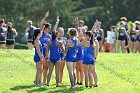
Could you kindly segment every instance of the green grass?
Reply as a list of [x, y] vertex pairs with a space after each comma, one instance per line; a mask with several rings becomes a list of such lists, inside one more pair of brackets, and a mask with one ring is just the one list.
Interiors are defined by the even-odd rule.
[[78, 88], [74, 91], [72, 91], [68, 90], [70, 86], [68, 75], [66, 67], [65, 68], [64, 72], [63, 85], [59, 88], [55, 88], [55, 76], [54, 72], [51, 80], [51, 84], [49, 90], [44, 87], [36, 87], [33, 83], [34, 78], [36, 69], [35, 68], [35, 64], [33, 61], [33, 57], [34, 51], [28, 50], [0, 50], [0, 92], [5, 93], [31, 93], [35, 92], [54, 93], [140, 93], [140, 54], [121, 54], [123, 53], [115, 54], [111, 54], [101, 53], [98, 58], [96, 64], [97, 71], [99, 79], [98, 85], [99, 87], [91, 89], [90, 88], [86, 88], [83, 86], [78, 86]]

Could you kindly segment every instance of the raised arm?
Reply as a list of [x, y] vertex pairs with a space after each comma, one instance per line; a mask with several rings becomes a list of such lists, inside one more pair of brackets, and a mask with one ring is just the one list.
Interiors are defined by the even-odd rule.
[[60, 20], [59, 17], [60, 16], [57, 16], [56, 21], [56, 23], [53, 29], [53, 31], [56, 31]]
[[40, 30], [43, 31], [44, 27], [44, 25], [49, 15], [49, 11], [47, 11], [45, 15], [40, 24]]
[[95, 23], [94, 23], [92, 28], [91, 31], [94, 32], [98, 23], [98, 21], [97, 19]]
[[78, 30], [79, 26], [79, 20], [77, 16], [74, 21], [74, 25], [77, 30]]

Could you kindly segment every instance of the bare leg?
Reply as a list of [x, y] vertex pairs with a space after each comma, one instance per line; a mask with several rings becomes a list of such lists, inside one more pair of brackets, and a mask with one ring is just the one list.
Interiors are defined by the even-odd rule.
[[75, 63], [73, 62], [66, 62], [69, 75], [71, 86], [71, 87], [75, 87], [75, 74], [74, 76]]
[[56, 80], [56, 86], [58, 86], [59, 82], [59, 78], [60, 66], [60, 61], [59, 61], [55, 63], [55, 68]]
[[98, 79], [96, 71], [96, 66], [94, 64], [92, 72], [94, 80], [94, 85], [97, 85], [98, 81]]
[[89, 81], [89, 86], [92, 86], [93, 82], [92, 71], [93, 69], [93, 65], [91, 65], [93, 64], [89, 65], [88, 73]]
[[60, 79], [59, 83], [62, 83], [63, 74], [65, 63], [65, 61], [63, 60], [61, 60], [60, 65]]
[[52, 62], [50, 62], [49, 68], [49, 72], [47, 76], [47, 85], [49, 85], [52, 74], [54, 66], [54, 63]]
[[36, 67], [37, 71], [36, 76], [36, 84], [41, 84], [42, 72], [42, 63], [40, 62], [36, 62]]
[[46, 83], [47, 76], [48, 72], [49, 64], [51, 62], [46, 62], [46, 60], [44, 64], [43, 62], [43, 83]]
[[122, 48], [122, 53], [126, 53], [126, 49], [124, 48], [125, 46], [125, 40], [123, 40], [122, 42], [121, 40]]
[[88, 65], [84, 65], [84, 69], [85, 79], [85, 86], [88, 87]]
[[119, 53], [121, 41], [119, 39], [118, 41], [118, 45], [117, 52]]
[[76, 79], [78, 84], [80, 81], [80, 77], [79, 66], [79, 62], [76, 62]]

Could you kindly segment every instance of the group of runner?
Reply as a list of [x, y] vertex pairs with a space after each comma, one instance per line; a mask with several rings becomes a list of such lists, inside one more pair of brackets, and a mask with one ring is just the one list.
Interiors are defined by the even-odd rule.
[[[64, 36], [64, 31], [63, 27], [58, 27], [59, 21], [59, 17], [57, 17], [57, 20], [55, 25], [52, 31], [51, 30], [51, 24], [46, 22], [49, 15], [48, 11], [43, 19], [42, 19], [40, 27], [34, 30], [33, 38], [33, 42], [35, 49], [34, 62], [35, 60], [37, 72], [36, 73], [36, 77], [34, 83], [38, 86], [45, 86], [49, 87], [50, 85], [50, 81], [51, 79], [54, 66], [55, 66], [56, 83], [56, 87], [60, 87], [58, 86], [63, 83], [63, 72], [65, 64], [66, 64], [69, 75], [69, 77], [71, 85], [70, 90], [75, 90], [77, 84], [78, 85], [83, 85], [83, 80], [85, 77], [85, 87], [97, 87], [97, 76], [95, 68], [95, 64], [96, 60], [99, 50], [99, 45], [97, 39], [95, 38], [95, 34], [93, 30], [97, 28], [95, 27], [101, 23], [97, 21], [94, 25], [95, 28], [92, 29], [92, 31], [88, 31], [86, 26], [84, 25], [84, 21], [80, 20], [77, 18], [75, 18], [74, 23], [74, 27], [68, 29], [67, 34], [69, 35], [69, 39], [68, 39], [62, 36]], [[75, 73], [75, 68], [76, 70], [76, 76]]]

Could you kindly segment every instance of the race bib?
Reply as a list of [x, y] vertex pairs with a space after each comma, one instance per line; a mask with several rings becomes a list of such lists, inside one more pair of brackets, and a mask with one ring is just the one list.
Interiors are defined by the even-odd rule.
[[136, 35], [132, 35], [132, 38], [136, 38]]
[[124, 33], [120, 33], [120, 36], [124, 36]]

